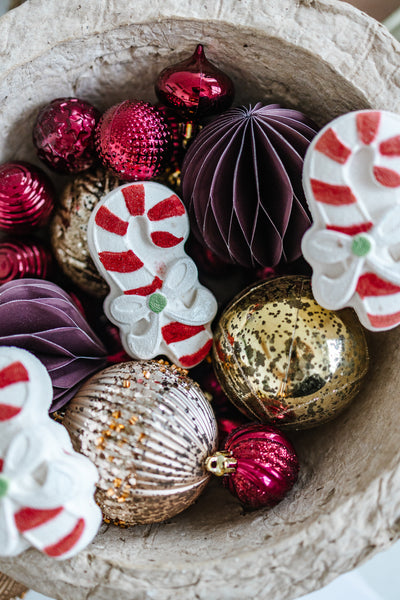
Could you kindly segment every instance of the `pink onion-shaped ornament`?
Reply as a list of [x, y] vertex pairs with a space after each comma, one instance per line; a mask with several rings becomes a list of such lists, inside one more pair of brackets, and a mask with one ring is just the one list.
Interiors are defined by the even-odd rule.
[[13, 239], [8, 238], [0, 241], [0, 285], [14, 279], [20, 279], [26, 277], [31, 277], [45, 279], [51, 271], [53, 262], [51, 254], [49, 250], [44, 244], [37, 240], [19, 239], [15, 238]]
[[188, 210], [192, 231], [199, 241], [225, 261], [249, 267], [272, 267], [281, 262], [290, 262], [301, 256], [301, 238], [311, 223], [302, 187], [302, 171], [304, 154], [316, 133], [315, 126], [303, 113], [275, 105], [264, 106], [260, 102], [254, 106], [230, 109], [215, 119], [200, 132], [189, 149], [182, 166], [182, 195]]
[[96, 125], [100, 117], [99, 111], [89, 103], [81, 99], [68, 97], [56, 99], [40, 110], [33, 128], [33, 141], [39, 157], [52, 169], [60, 173], [71, 174], [78, 173], [87, 169], [92, 165], [96, 157], [94, 149], [94, 134]]
[[14, 161], [0, 165], [0, 230], [18, 234], [30, 232], [47, 224], [54, 206], [54, 189], [50, 180], [42, 170], [26, 162]]
[[156, 93], [160, 101], [177, 112], [184, 118], [194, 118], [198, 119], [218, 114], [229, 108], [233, 102], [234, 94], [234, 86], [230, 77], [210, 62], [205, 55], [203, 45], [199, 44], [191, 57], [165, 69], [159, 74], [155, 86]]
[[281, 501], [297, 480], [299, 469], [298, 458], [292, 445], [284, 435], [277, 429], [271, 426], [256, 424], [251, 424], [239, 428], [232, 432], [226, 441], [224, 451], [208, 457], [206, 461], [206, 469], [219, 476], [224, 475], [223, 483], [232, 494], [236, 496], [245, 507], [252, 509], [264, 507], [272, 507]]
[[57, 410], [66, 404], [77, 392], [79, 388], [86, 379], [107, 365], [107, 351], [103, 344], [93, 331], [68, 294], [55, 284], [45, 280], [33, 279], [11, 281], [0, 286], [0, 346], [14, 346], [25, 349], [34, 354], [46, 367], [52, 380], [54, 394], [51, 412]]
[[108, 109], [101, 118], [96, 130], [95, 142], [97, 151], [105, 167], [124, 181], [143, 181], [152, 179], [162, 171], [170, 157], [173, 148], [172, 135], [167, 119], [157, 108], [146, 102], [133, 100], [127, 100]]

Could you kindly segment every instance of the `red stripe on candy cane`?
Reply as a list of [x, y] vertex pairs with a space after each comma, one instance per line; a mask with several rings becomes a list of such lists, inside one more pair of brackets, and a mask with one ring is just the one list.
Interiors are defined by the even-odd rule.
[[316, 201], [331, 205], [349, 205], [357, 202], [356, 198], [349, 187], [345, 186], [329, 184], [319, 180], [312, 179], [310, 180], [312, 191]]
[[131, 250], [124, 252], [114, 252], [104, 251], [99, 253], [99, 258], [104, 267], [108, 271], [123, 273], [132, 273], [143, 267], [143, 263]]
[[145, 211], [145, 195], [144, 186], [141, 184], [136, 184], [122, 189], [122, 193], [124, 197], [127, 208], [131, 216], [137, 216], [144, 215]]
[[0, 422], [3, 422], [13, 418], [16, 416], [21, 412], [22, 408], [13, 406], [11, 405], [4, 404], [0, 404]]
[[53, 519], [64, 510], [62, 506], [54, 509], [47, 509], [43, 510], [26, 507], [18, 511], [14, 516], [15, 523], [18, 530], [22, 533], [42, 525]]
[[357, 114], [356, 119], [357, 129], [359, 137], [362, 142], [367, 145], [371, 144], [375, 139], [378, 133], [381, 117], [381, 113], [377, 111], [370, 111], [363, 113]]
[[0, 458], [0, 474], [3, 470], [4, 464], [4, 460]]
[[155, 292], [162, 287], [163, 282], [160, 278], [156, 276], [150, 285], [137, 288], [124, 291], [124, 295], [133, 295], [146, 296], [151, 294]]
[[392, 328], [400, 323], [400, 311], [392, 314], [386, 315], [375, 315], [367, 314], [369, 320], [371, 324], [374, 328], [381, 329]]
[[164, 248], [169, 248], [177, 245], [182, 242], [184, 238], [182, 237], [179, 238], [170, 233], [166, 231], [159, 231], [151, 233], [151, 238], [154, 244], [159, 247]]
[[375, 166], [373, 169], [374, 176], [377, 181], [382, 185], [389, 188], [396, 188], [400, 186], [400, 174], [390, 169]]
[[205, 329], [203, 325], [197, 326], [193, 326], [187, 325], [177, 322], [173, 322], [169, 324], [164, 326], [161, 330], [163, 338], [167, 344], [170, 344], [182, 341], [190, 338], [199, 333]]
[[150, 221], [157, 221], [176, 216], [181, 216], [185, 214], [185, 209], [182, 203], [176, 195], [172, 195], [165, 199], [154, 206], [148, 211], [147, 215]]
[[126, 233], [128, 228], [128, 223], [119, 218], [118, 216], [113, 213], [105, 206], [101, 206], [97, 212], [95, 218], [95, 222], [98, 226], [107, 231], [115, 234], [123, 237]]
[[356, 225], [345, 226], [327, 225], [326, 228], [328, 230], [334, 231], [345, 234], [350, 236], [354, 236], [358, 234], [368, 232], [372, 228], [373, 224], [372, 222], [364, 222], [366, 223], [354, 224]]
[[179, 361], [183, 367], [187, 367], [189, 368], [199, 363], [206, 357], [210, 350], [212, 346], [212, 338], [201, 348], [197, 352], [193, 354], [180, 357]]
[[397, 286], [388, 281], [382, 279], [373, 272], [362, 274], [360, 277], [357, 284], [356, 291], [362, 299], [373, 296], [384, 296], [399, 293], [400, 291], [400, 286]]
[[63, 555], [70, 551], [74, 547], [81, 537], [85, 527], [85, 521], [81, 517], [78, 521], [72, 532], [63, 538], [55, 544], [44, 548], [43, 552], [51, 557], [58, 557]]
[[345, 164], [352, 153], [351, 149], [341, 142], [336, 133], [331, 127], [320, 137], [314, 148], [326, 156], [330, 158], [336, 162], [341, 164]]
[[11, 364], [4, 368], [0, 372], [0, 389], [16, 383], [25, 382], [29, 382], [29, 375], [25, 367], [21, 362], [18, 361]]
[[380, 153], [384, 156], [400, 156], [400, 136], [396, 136], [382, 142], [379, 147]]

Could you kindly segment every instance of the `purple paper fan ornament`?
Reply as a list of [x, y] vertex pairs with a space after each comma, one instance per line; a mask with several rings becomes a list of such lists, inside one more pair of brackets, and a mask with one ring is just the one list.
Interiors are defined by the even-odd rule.
[[302, 187], [302, 171], [304, 155], [316, 132], [316, 125], [302, 113], [296, 110], [282, 108], [276, 104], [264, 106], [259, 102], [253, 107], [239, 107], [228, 110], [205, 127], [196, 138], [186, 155], [182, 170], [182, 181], [183, 199], [188, 209], [192, 230], [197, 238], [223, 260], [249, 267], [272, 267], [281, 262], [291, 262], [301, 256], [301, 239], [311, 223]]
[[0, 286], [0, 346], [14, 346], [28, 350], [36, 356], [46, 367], [52, 380], [54, 396], [50, 412], [60, 409], [74, 396], [81, 385], [88, 377], [104, 368], [108, 364], [106, 348], [90, 327], [68, 294], [55, 284], [45, 280], [25, 279], [11, 281]]

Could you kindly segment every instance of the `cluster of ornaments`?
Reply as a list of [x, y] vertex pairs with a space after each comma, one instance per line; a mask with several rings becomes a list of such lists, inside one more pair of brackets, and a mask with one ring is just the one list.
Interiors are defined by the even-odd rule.
[[[231, 79], [207, 60], [200, 44], [191, 57], [161, 71], [154, 88], [161, 105], [130, 99], [110, 107], [102, 116], [90, 103], [76, 98], [57, 98], [38, 113], [32, 137], [40, 159], [53, 171], [73, 176], [63, 191], [50, 227], [53, 253], [65, 276], [83, 293], [105, 300], [99, 326], [116, 339], [113, 357], [83, 315], [77, 299], [47, 280], [51, 256], [40, 241], [10, 236], [30, 234], [47, 225], [54, 206], [54, 193], [46, 175], [27, 163], [8, 163], [0, 168], [0, 228], [9, 236], [0, 242], [0, 357], [4, 364], [0, 373], [0, 469], [0, 551], [13, 556], [30, 545], [59, 559], [71, 556], [91, 540], [99, 524], [99, 511], [92, 498], [96, 483], [96, 501], [107, 521], [129, 525], [159, 522], [173, 517], [195, 501], [214, 473], [247, 509], [275, 506], [298, 479], [299, 463], [293, 446], [280, 430], [307, 429], [336, 417], [358, 393], [368, 367], [368, 351], [363, 329], [384, 330], [400, 324], [400, 273], [398, 265], [400, 211], [400, 116], [381, 111], [360, 111], [340, 117], [321, 130], [300, 111], [262, 103], [230, 109], [235, 91]], [[233, 265], [247, 273], [247, 283], [259, 279], [223, 307], [203, 281], [221, 290]], [[30, 379], [9, 380], [8, 363], [15, 355]], [[312, 278], [291, 272], [304, 256], [313, 269]], [[62, 427], [47, 418], [48, 410], [66, 410]], [[24, 497], [25, 476], [34, 484], [29, 499]], [[196, 376], [205, 392], [186, 372], [200, 364]], [[48, 469], [49, 483], [38, 478], [42, 464]], [[223, 309], [213, 331], [211, 326], [219, 308]], [[18, 393], [7, 393], [11, 384], [18, 387]]]

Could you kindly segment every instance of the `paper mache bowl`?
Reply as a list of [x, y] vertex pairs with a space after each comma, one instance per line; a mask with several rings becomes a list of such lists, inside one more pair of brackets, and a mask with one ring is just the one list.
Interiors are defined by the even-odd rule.
[[[400, 372], [398, 365], [400, 330], [369, 334], [370, 368], [366, 382], [352, 405], [333, 422], [292, 436], [302, 464], [300, 479], [286, 499], [273, 509], [247, 512], [217, 482], [210, 485], [194, 506], [165, 523], [123, 529], [105, 523], [92, 544], [74, 558], [59, 563], [32, 549], [16, 557], [0, 560], [0, 571], [48, 596], [63, 600], [108, 600], [113, 597], [128, 600], [231, 600], [249, 598], [289, 600], [316, 589], [390, 545], [400, 535], [400, 413], [399, 406]], [[372, 107], [400, 112], [400, 46], [384, 27], [346, 3], [335, 0], [227, 0], [200, 2], [193, 0], [120, 0], [114, 3], [107, 0], [30, 0], [0, 19], [0, 162], [12, 159], [36, 161], [31, 140], [32, 124], [39, 108], [56, 97], [73, 96], [84, 98], [102, 110], [118, 101], [132, 97], [155, 102], [153, 83], [161, 69], [190, 55], [199, 41], [206, 46], [208, 58], [233, 77], [237, 89], [236, 104], [275, 101], [302, 110], [321, 125], [348, 111]]]

